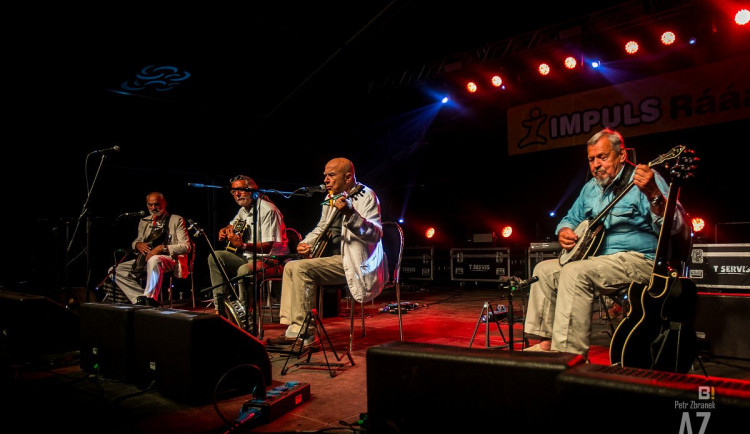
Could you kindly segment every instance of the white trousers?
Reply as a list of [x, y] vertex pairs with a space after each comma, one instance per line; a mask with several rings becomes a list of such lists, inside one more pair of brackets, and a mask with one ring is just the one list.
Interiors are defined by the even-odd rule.
[[531, 285], [525, 322], [525, 332], [530, 335], [551, 339], [551, 350], [587, 355], [590, 345], [591, 323], [595, 291], [602, 294], [611, 294], [622, 289], [628, 288], [631, 283], [645, 284], [649, 281], [653, 268], [653, 262], [644, 258], [643, 254], [632, 252], [620, 252], [610, 255], [598, 256], [568, 263], [561, 267], [557, 258], [543, 261], [535, 266], [532, 275], [540, 279]]
[[136, 259], [125, 261], [117, 265], [115, 279], [116, 284], [128, 298], [134, 304], [138, 296], [144, 296], [152, 298], [158, 298], [162, 283], [163, 275], [166, 272], [171, 272], [175, 266], [175, 261], [171, 256], [165, 255], [154, 255], [147, 261], [146, 268], [146, 281], [145, 288], [141, 286], [139, 281], [130, 277], [129, 274]]

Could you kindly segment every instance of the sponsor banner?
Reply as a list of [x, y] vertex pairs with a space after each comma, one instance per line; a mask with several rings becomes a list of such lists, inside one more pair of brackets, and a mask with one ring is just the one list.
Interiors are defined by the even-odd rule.
[[617, 85], [512, 107], [508, 111], [508, 152], [512, 155], [585, 144], [594, 133], [605, 127], [614, 128], [627, 137], [653, 134], [750, 118], [750, 56], [743, 56]]

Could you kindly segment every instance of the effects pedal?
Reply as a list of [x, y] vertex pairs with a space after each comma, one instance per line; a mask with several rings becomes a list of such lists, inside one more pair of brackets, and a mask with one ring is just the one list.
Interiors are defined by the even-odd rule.
[[266, 392], [266, 397], [261, 399], [255, 398], [244, 403], [239, 420], [252, 413], [256, 416], [254, 421], [258, 423], [266, 423], [274, 420], [296, 407], [309, 400], [310, 396], [310, 385], [307, 383], [293, 382], [287, 382], [282, 385], [271, 388]]

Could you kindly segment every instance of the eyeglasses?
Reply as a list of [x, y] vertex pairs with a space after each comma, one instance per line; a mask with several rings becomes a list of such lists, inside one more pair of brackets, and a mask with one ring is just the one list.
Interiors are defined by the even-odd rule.
[[230, 189], [230, 193], [241, 192], [251, 192], [254, 190], [250, 188], [245, 187], [247, 188], [232, 188]]

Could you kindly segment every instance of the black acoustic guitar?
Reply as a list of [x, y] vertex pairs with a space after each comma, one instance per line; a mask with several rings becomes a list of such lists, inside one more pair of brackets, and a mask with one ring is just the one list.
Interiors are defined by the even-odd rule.
[[694, 327], [694, 316], [697, 297], [697, 288], [691, 280], [680, 276], [677, 270], [673, 269], [667, 260], [668, 245], [671, 234], [673, 216], [675, 212], [680, 181], [691, 177], [697, 158], [692, 157], [692, 151], [686, 151], [684, 155], [671, 171], [672, 177], [655, 256], [653, 272], [649, 283], [645, 285], [632, 283], [628, 290], [630, 309], [613, 334], [610, 345], [610, 360], [612, 364], [633, 368], [650, 369], [680, 373], [688, 372], [697, 356], [697, 339]]
[[[558, 257], [560, 265], [564, 265], [569, 262], [585, 259], [590, 256], [595, 256], [599, 249], [605, 234], [603, 222], [604, 219], [615, 205], [627, 194], [634, 185], [631, 181], [607, 206], [595, 217], [584, 220], [577, 226], [574, 232], [578, 237], [575, 245], [572, 249], [568, 250], [563, 249]], [[685, 146], [681, 145], [673, 148], [665, 154], [661, 155], [647, 164], [650, 168], [675, 159], [684, 152]]]
[[[330, 215], [327, 224], [316, 240], [310, 252], [310, 258], [316, 258], [321, 257], [332, 237], [331, 229], [332, 225], [337, 219], [339, 213], [338, 209], [334, 209]], [[362, 191], [363, 185], [358, 183], [351, 189], [347, 193], [347, 197], [354, 197]]]

